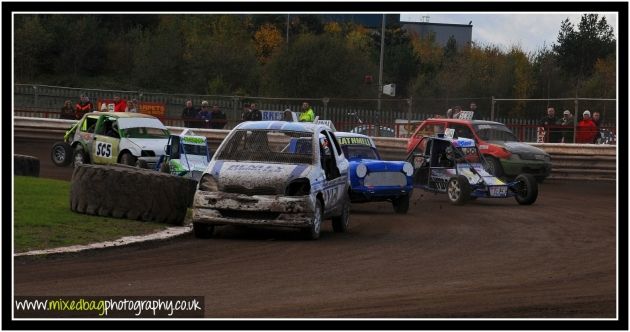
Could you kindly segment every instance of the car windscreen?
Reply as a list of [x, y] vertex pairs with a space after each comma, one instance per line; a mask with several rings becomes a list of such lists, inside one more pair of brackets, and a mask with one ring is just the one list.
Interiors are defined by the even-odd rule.
[[185, 153], [187, 154], [194, 155], [199, 155], [206, 156], [207, 147], [204, 145], [187, 144], [183, 144]]
[[501, 124], [475, 124], [474, 126], [478, 136], [485, 141], [519, 141], [516, 137], [505, 125]]
[[313, 134], [309, 132], [283, 131], [274, 130], [236, 130], [228, 139], [217, 153], [216, 160], [242, 161], [255, 162], [284, 163], [293, 164], [297, 163], [308, 164], [313, 164], [313, 159], [312, 142]]
[[135, 127], [131, 128], [121, 129], [120, 130], [121, 137], [130, 138], [142, 138], [157, 139], [161, 139], [168, 138], [169, 134], [168, 130], [164, 129], [147, 127]]
[[380, 159], [375, 151], [372, 147], [364, 145], [342, 145], [342, 149], [347, 159], [376, 159], [376, 160]]

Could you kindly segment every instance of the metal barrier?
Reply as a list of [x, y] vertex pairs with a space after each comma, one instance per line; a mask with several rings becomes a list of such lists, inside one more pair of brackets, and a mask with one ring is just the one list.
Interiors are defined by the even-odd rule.
[[[551, 155], [553, 165], [551, 178], [583, 180], [616, 180], [617, 168], [617, 147], [613, 145], [542, 143], [529, 143], [532, 145], [541, 148]], [[42, 119], [26, 117], [14, 117], [14, 138], [21, 138], [55, 140], [62, 140], [64, 133], [77, 121], [73, 120], [49, 119]], [[403, 160], [406, 156], [407, 139], [401, 138], [376, 137], [374, 140], [384, 160]], [[209, 129], [195, 129], [195, 133], [208, 137], [208, 141], [211, 149], [215, 151], [229, 132], [229, 130]], [[168, 129], [175, 133], [180, 132], [186, 128], [179, 126], [167, 126]]]

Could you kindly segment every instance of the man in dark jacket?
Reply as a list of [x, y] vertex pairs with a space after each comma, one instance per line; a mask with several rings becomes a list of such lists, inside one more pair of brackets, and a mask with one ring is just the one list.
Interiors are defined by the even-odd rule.
[[222, 112], [217, 104], [213, 104], [212, 110], [210, 114], [210, 128], [215, 129], [223, 129], [225, 126], [227, 122], [227, 118], [226, 114]]
[[193, 121], [186, 121], [187, 120], [192, 120], [196, 119], [199, 112], [199, 110], [194, 108], [193, 107], [192, 102], [193, 101], [190, 100], [186, 101], [186, 105], [182, 112], [182, 119], [186, 120], [184, 121], [186, 127], [194, 127], [195, 122]]
[[562, 136], [562, 132], [557, 128], [553, 128], [554, 126], [559, 125], [559, 122], [555, 115], [555, 109], [552, 107], [548, 107], [546, 116], [542, 118], [539, 122], [539, 126], [543, 126], [549, 133], [549, 143], [560, 143]]
[[246, 120], [250, 121], [261, 121], [262, 119], [262, 114], [260, 110], [259, 111], [256, 103], [253, 103], [250, 105], [251, 109], [251, 113], [249, 113], [249, 119]]

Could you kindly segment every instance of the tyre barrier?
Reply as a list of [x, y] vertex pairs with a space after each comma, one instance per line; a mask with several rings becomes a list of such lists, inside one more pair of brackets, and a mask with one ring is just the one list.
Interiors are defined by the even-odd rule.
[[196, 187], [195, 180], [119, 164], [106, 166], [83, 164], [75, 168], [72, 176], [70, 194], [70, 209], [75, 212], [99, 216], [158, 222], [179, 225], [183, 225], [187, 210], [191, 206]]
[[14, 154], [14, 175], [19, 176], [26, 176], [39, 177], [40, 169], [40, 160], [36, 157], [24, 155]]

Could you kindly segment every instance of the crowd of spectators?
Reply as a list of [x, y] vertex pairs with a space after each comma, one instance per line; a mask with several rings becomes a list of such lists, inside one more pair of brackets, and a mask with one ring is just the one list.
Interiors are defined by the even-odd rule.
[[[575, 120], [570, 110], [564, 110], [562, 118], [556, 118], [554, 107], [548, 107], [546, 115], [539, 121], [538, 125], [545, 128], [545, 130], [548, 134], [548, 143], [573, 143], [574, 133], [574, 124]], [[599, 137], [600, 125], [600, 112], [594, 112], [592, 119], [590, 110], [585, 110], [582, 114], [582, 118], [575, 126], [575, 143], [596, 144]]]

